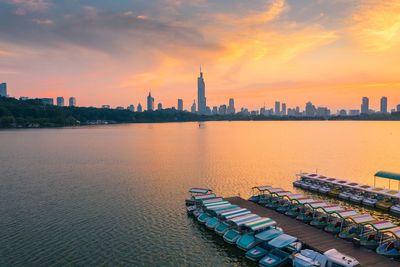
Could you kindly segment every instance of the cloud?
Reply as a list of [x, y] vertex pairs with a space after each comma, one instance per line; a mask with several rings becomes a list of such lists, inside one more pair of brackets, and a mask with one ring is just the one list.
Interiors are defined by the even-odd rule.
[[362, 47], [365, 51], [376, 52], [388, 50], [399, 46], [400, 42], [400, 2], [396, 0], [374, 1], [368, 0], [364, 0], [358, 7], [351, 18], [349, 30], [353, 40]]
[[8, 0], [9, 2], [10, 3], [16, 6], [15, 14], [20, 15], [24, 15], [28, 13], [29, 12], [40, 12], [49, 9], [52, 4], [53, 3], [49, 0]]
[[55, 23], [52, 20], [48, 19], [33, 19], [32, 21], [37, 24], [42, 25], [51, 25]]

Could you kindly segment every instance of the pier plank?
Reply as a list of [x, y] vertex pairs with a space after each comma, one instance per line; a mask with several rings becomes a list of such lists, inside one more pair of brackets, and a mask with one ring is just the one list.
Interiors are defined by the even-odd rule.
[[374, 252], [361, 247], [356, 247], [351, 243], [334, 236], [321, 230], [308, 225], [270, 209], [261, 206], [254, 203], [238, 197], [233, 197], [225, 199], [232, 203], [248, 209], [259, 216], [268, 217], [276, 221], [279, 227], [282, 227], [287, 234], [295, 236], [301, 241], [317, 251], [323, 252], [332, 248], [334, 248], [357, 259], [362, 266], [382, 267], [391, 266], [400, 266], [400, 263], [385, 257], [377, 254]]

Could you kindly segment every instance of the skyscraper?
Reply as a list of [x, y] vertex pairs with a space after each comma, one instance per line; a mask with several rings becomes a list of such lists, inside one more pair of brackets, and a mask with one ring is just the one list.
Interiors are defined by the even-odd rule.
[[149, 95], [147, 97], [147, 110], [149, 111], [153, 111], [154, 109], [154, 98], [151, 96], [151, 92], [149, 92]]
[[361, 113], [364, 114], [368, 114], [369, 112], [369, 99], [368, 97], [364, 97], [362, 98]]
[[162, 103], [158, 103], [157, 109], [160, 110], [162, 110]]
[[191, 111], [192, 113], [196, 113], [196, 103], [194, 99], [192, 106], [191, 107]]
[[57, 106], [63, 107], [64, 105], [64, 97], [57, 97], [57, 101], [56, 99], [57, 103]]
[[380, 112], [383, 113], [387, 113], [388, 111], [387, 107], [388, 103], [388, 101], [387, 97], [382, 97], [381, 99], [380, 108]]
[[137, 107], [137, 112], [142, 112], [143, 111], [142, 107], [143, 106], [139, 103]]
[[311, 117], [316, 115], [316, 109], [314, 105], [310, 102], [308, 102], [306, 103], [305, 114], [306, 116]]
[[277, 101], [275, 103], [275, 115], [280, 115], [281, 111], [280, 110], [280, 103], [281, 102]]
[[1, 83], [0, 86], [0, 97], [7, 97], [7, 84], [5, 83]]
[[70, 97], [69, 100], [69, 106], [71, 107], [75, 107], [76, 105], [76, 98], [74, 97]]
[[287, 108], [286, 103], [282, 103], [282, 115], [287, 115]]
[[182, 99], [178, 99], [177, 106], [178, 111], [183, 111], [183, 100]]
[[135, 110], [134, 105], [132, 104], [128, 106], [127, 109], [132, 112], [136, 111]]
[[198, 112], [201, 114], [206, 114], [206, 105], [205, 88], [205, 84], [202, 71], [200, 66], [200, 75], [198, 78]]
[[228, 112], [226, 113], [231, 114], [235, 114], [235, 105], [234, 100], [235, 99], [231, 98], [229, 100]]

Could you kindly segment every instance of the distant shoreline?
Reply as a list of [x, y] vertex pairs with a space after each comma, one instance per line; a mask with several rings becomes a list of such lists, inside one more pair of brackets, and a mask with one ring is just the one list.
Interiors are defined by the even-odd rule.
[[400, 112], [388, 114], [378, 114], [350, 116], [311, 117], [299, 116], [276, 116], [234, 114], [224, 115], [203, 115], [172, 109], [166, 109], [153, 111], [137, 112], [132, 112], [128, 110], [107, 109], [90, 107], [61, 107], [50, 105], [46, 105], [37, 100], [29, 100], [23, 101], [11, 98], [6, 98], [2, 97], [0, 100], [0, 129], [16, 129], [49, 128], [78, 127], [96, 125], [106, 125], [140, 123], [159, 123], [182, 122], [230, 121], [400, 121]]

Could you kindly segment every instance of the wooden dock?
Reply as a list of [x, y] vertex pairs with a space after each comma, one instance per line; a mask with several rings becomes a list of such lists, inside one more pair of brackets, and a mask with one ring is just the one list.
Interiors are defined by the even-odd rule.
[[390, 266], [400, 266], [400, 262], [395, 261], [380, 255], [379, 255], [373, 251], [360, 247], [356, 247], [350, 242], [341, 239], [331, 234], [301, 222], [270, 209], [261, 206], [249, 201], [243, 199], [238, 197], [225, 198], [232, 203], [248, 209], [253, 213], [263, 217], [268, 217], [276, 221], [279, 227], [283, 228], [284, 232], [290, 235], [296, 236], [300, 241], [317, 251], [323, 252], [332, 248], [334, 248], [343, 253], [356, 258], [362, 266], [375, 266], [379, 267]]

